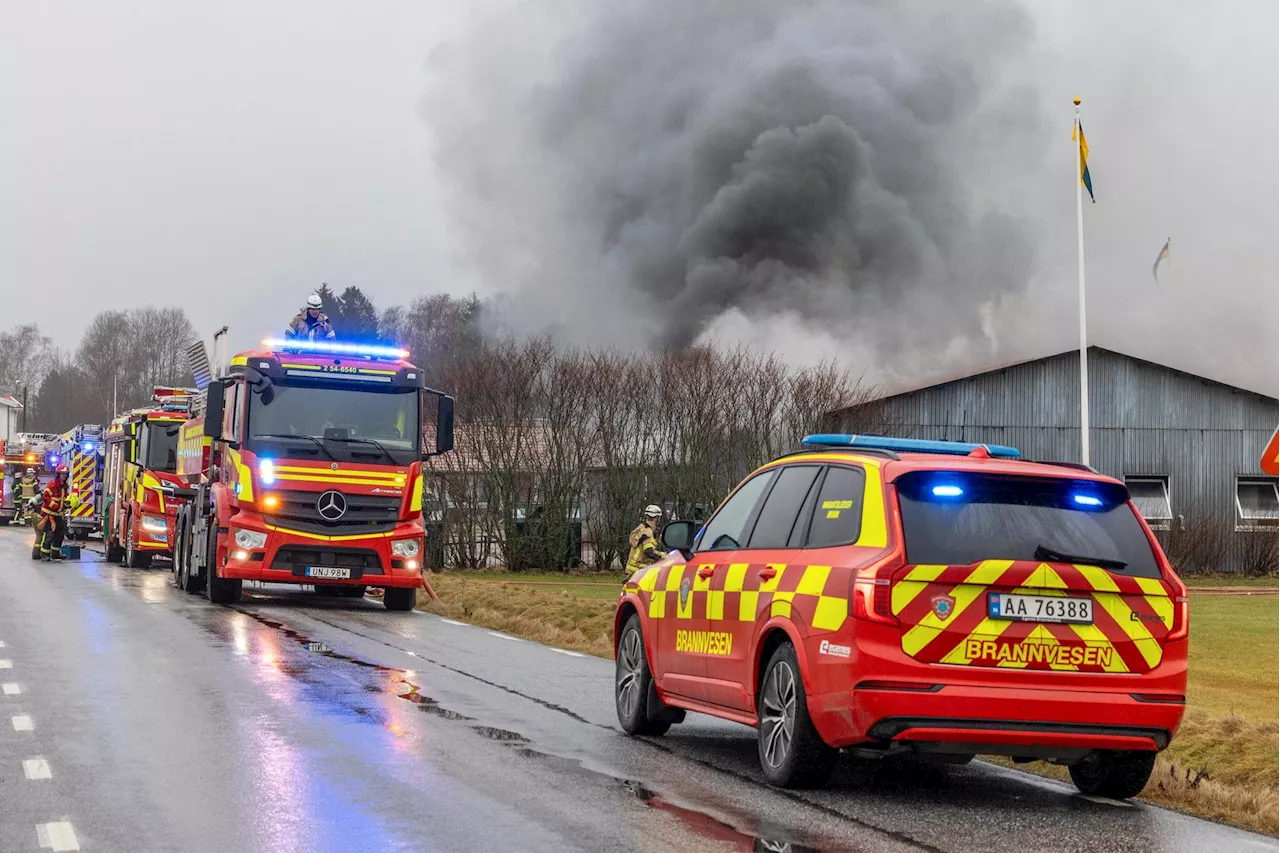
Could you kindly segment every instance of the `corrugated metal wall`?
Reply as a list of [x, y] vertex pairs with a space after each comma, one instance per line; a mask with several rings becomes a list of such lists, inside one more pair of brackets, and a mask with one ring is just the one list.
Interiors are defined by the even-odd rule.
[[[1280, 420], [1277, 400], [1095, 347], [1089, 350], [1091, 464], [1103, 473], [1120, 478], [1130, 474], [1168, 476], [1173, 515], [1214, 517], [1233, 524], [1236, 517], [1235, 486], [1237, 475], [1261, 475], [1260, 456]], [[1019, 448], [1027, 459], [1074, 462], [1080, 460], [1079, 356], [1071, 352], [890, 397], [881, 402], [886, 433], [920, 438], [1008, 444]]]

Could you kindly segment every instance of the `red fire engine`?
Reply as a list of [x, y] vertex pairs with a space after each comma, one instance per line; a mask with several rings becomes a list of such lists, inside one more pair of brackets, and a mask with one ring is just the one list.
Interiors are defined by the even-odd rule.
[[[368, 587], [382, 587], [387, 609], [410, 610], [423, 577], [422, 464], [425, 458], [452, 449], [453, 398], [424, 388], [422, 371], [408, 361], [406, 350], [334, 342], [267, 341], [263, 349], [234, 356], [225, 375], [210, 382], [196, 416], [184, 428], [179, 454], [186, 486], [174, 493], [191, 499], [178, 513], [175, 566], [178, 585], [192, 593], [204, 590], [214, 604], [237, 601], [244, 580], [313, 585], [322, 593], [360, 597]], [[434, 410], [433, 448], [423, 447], [423, 407], [428, 400]]]
[[147, 568], [155, 556], [171, 558], [176, 513], [183, 500], [173, 490], [182, 484], [177, 475], [177, 450], [179, 429], [188, 418], [193, 389], [155, 388], [152, 405], [133, 410], [114, 419], [105, 436], [107, 450], [104, 471], [103, 533], [108, 561], [121, 561], [133, 568]]

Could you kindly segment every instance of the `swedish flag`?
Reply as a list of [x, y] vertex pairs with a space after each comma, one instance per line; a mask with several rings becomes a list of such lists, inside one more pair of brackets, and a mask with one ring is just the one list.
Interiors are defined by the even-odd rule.
[[1079, 134], [1078, 140], [1079, 158], [1079, 168], [1082, 186], [1090, 193], [1091, 202], [1096, 203], [1092, 187], [1091, 178], [1087, 164], [1088, 148], [1081, 122], [1077, 121], [1073, 129], [1073, 141], [1077, 140], [1077, 130]]

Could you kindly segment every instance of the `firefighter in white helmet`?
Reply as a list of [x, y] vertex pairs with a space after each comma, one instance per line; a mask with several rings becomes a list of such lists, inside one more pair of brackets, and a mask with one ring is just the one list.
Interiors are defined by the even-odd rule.
[[335, 339], [335, 332], [327, 316], [321, 311], [322, 305], [322, 300], [318, 292], [314, 292], [307, 298], [305, 307], [293, 319], [288, 325], [286, 331], [286, 338], [311, 340], [320, 339]]
[[663, 515], [662, 508], [652, 504], [645, 508], [642, 521], [631, 533], [629, 537], [630, 550], [627, 565], [628, 577], [636, 571], [662, 559], [664, 555], [657, 538], [657, 527]]

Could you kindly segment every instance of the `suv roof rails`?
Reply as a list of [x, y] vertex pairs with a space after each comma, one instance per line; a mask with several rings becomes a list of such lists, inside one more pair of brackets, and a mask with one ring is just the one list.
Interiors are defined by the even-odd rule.
[[859, 450], [873, 448], [904, 452], [1010, 459], [1019, 459], [1022, 453], [1016, 448], [995, 444], [913, 439], [888, 436], [845, 434], [816, 434], [807, 436], [800, 442], [806, 447], [848, 448]]
[[894, 461], [900, 461], [901, 457], [894, 451], [882, 448], [847, 447], [829, 446], [811, 446], [799, 449], [786, 454], [778, 458], [787, 458], [812, 453], [829, 452], [833, 450], [838, 450], [860, 455], [874, 456]]
[[1036, 460], [1035, 464], [1055, 466], [1087, 471], [1096, 474], [1101, 474], [1098, 470], [1091, 466], [1083, 463], [1054, 461], [1046, 461]]

